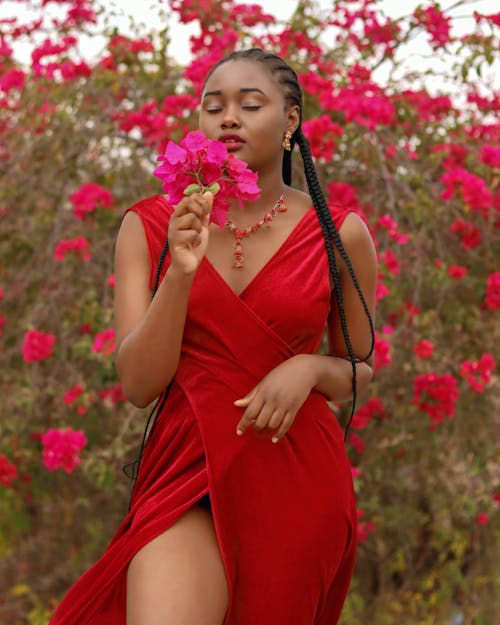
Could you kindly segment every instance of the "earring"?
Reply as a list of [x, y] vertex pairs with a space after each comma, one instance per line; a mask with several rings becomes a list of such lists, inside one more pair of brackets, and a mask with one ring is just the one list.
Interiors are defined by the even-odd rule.
[[282, 144], [285, 150], [290, 151], [291, 151], [291, 144], [290, 140], [292, 136], [292, 134], [290, 131], [286, 131], [285, 134]]

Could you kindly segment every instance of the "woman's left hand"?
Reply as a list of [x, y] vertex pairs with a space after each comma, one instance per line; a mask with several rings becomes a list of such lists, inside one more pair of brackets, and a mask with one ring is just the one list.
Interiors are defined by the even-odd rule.
[[290, 358], [273, 369], [244, 397], [234, 402], [237, 407], [246, 408], [244, 413], [237, 427], [237, 433], [242, 435], [251, 424], [258, 432], [267, 428], [271, 430], [279, 428], [272, 438], [272, 442], [278, 442], [285, 434], [292, 424], [298, 411], [308, 397], [315, 384], [313, 363], [306, 353]]

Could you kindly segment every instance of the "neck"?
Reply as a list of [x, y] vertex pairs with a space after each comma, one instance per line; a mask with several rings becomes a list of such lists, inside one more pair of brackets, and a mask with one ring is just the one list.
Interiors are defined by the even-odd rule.
[[241, 208], [238, 201], [233, 201], [230, 212], [233, 219], [237, 221], [240, 216], [248, 220], [249, 216], [257, 218], [268, 211], [274, 205], [285, 190], [285, 186], [282, 177], [280, 168], [279, 172], [274, 171], [267, 174], [259, 173], [258, 185], [262, 191], [257, 201], [251, 202], [243, 202]]

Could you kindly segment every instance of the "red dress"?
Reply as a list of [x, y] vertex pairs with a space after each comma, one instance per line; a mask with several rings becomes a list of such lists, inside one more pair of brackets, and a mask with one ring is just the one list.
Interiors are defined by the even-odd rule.
[[[317, 353], [330, 309], [329, 270], [321, 227], [312, 206], [266, 265], [238, 296], [205, 257], [202, 261], [191, 289], [180, 361], [171, 390], [146, 445], [129, 511], [102, 557], [69, 589], [49, 625], [125, 625], [126, 572], [129, 561], [144, 545], [174, 524], [188, 508], [209, 492], [216, 531], [228, 581], [229, 605], [223, 625], [336, 625], [353, 572], [356, 554], [356, 509], [350, 466], [344, 447], [342, 432], [322, 393], [313, 391], [301, 408], [287, 434], [274, 445], [268, 431], [258, 433], [251, 426], [242, 437], [235, 432], [243, 411], [232, 403], [249, 392], [272, 368], [298, 353]], [[138, 212], [146, 233], [151, 261], [151, 288], [172, 209], [159, 194], [141, 201], [128, 209]], [[348, 211], [337, 206], [331, 211], [338, 229]], [[168, 266], [168, 254], [162, 276]]]

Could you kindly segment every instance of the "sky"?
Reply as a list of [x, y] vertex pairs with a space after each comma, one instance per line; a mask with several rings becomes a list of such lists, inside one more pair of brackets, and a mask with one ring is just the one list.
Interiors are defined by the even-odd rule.
[[[130, 18], [137, 24], [144, 24], [144, 31], [149, 32], [158, 18], [157, 7], [160, 0], [107, 0], [106, 6], [117, 15], [112, 20], [123, 34], [130, 33]], [[416, 69], [421, 74], [424, 69], [431, 66], [435, 69], [442, 71], [445, 76], [450, 73], [446, 61], [438, 55], [433, 54], [426, 42], [426, 35], [422, 32], [398, 53], [404, 64], [401, 70]], [[496, 13], [499, 9], [498, 0], [467, 0], [466, 5], [453, 10], [451, 15], [460, 17], [454, 23], [452, 34], [458, 36], [473, 29], [473, 12], [487, 13]], [[198, 32], [197, 24], [180, 24], [174, 13], [170, 19], [170, 55], [183, 64], [190, 61], [189, 36]], [[434, 2], [423, 0], [379, 0], [378, 7], [388, 16], [395, 18], [411, 14], [418, 5], [430, 6]], [[269, 13], [281, 20], [288, 21], [297, 4], [296, 0], [245, 0], [250, 4], [260, 4], [264, 11]], [[13, 0], [0, 0], [0, 17], [22, 16], [24, 5]], [[86, 58], [91, 59], [99, 54], [104, 42], [96, 38], [84, 42], [80, 49]], [[486, 78], [496, 89], [500, 89], [500, 58], [495, 67], [488, 72]], [[387, 63], [379, 68], [373, 77], [378, 83], [383, 85], [387, 78], [390, 67]], [[444, 85], [442, 79], [431, 79], [425, 84], [431, 92], [438, 93]], [[26, 62], [29, 58], [29, 50], [20, 46], [15, 50], [17, 57]], [[441, 6], [443, 10], [455, 4], [457, 0], [441, 0]], [[317, 0], [318, 4], [326, 11], [331, 4], [331, 0]], [[57, 5], [50, 5], [57, 10]]]

